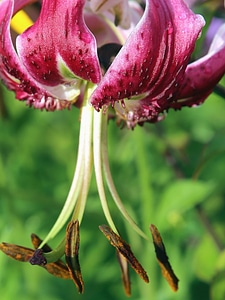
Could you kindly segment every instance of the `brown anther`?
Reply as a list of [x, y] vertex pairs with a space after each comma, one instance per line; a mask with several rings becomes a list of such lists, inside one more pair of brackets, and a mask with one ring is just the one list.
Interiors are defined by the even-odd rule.
[[163, 275], [165, 279], [166, 279], [170, 286], [173, 291], [177, 291], [178, 289], [178, 283], [179, 279], [176, 276], [172, 268], [168, 258], [164, 244], [160, 234], [158, 230], [155, 225], [151, 224], [150, 229], [152, 235], [154, 247], [155, 247], [156, 256], [161, 269]]
[[84, 283], [82, 277], [78, 254], [79, 254], [79, 246], [80, 242], [79, 229], [79, 222], [77, 219], [76, 221], [72, 221], [68, 224], [66, 232], [66, 247], [65, 251], [66, 261], [71, 277], [73, 280], [77, 288], [79, 293], [83, 293], [84, 291]]
[[0, 244], [0, 250], [10, 257], [18, 261], [24, 262], [28, 262], [30, 260], [34, 253], [34, 249], [33, 251], [32, 249], [17, 245], [6, 243], [4, 243], [4, 242]]
[[122, 274], [122, 280], [125, 292], [127, 296], [130, 296], [131, 294], [131, 288], [129, 274], [128, 262], [126, 258], [117, 250], [116, 251], [119, 262]]
[[[58, 277], [64, 279], [71, 279], [71, 278], [67, 265], [60, 259], [55, 262], [49, 263], [43, 266], [49, 273], [56, 277]], [[37, 249], [42, 242], [42, 240], [35, 234], [31, 234], [31, 237], [32, 243], [35, 249]], [[42, 248], [42, 250], [46, 253], [52, 251], [51, 247], [49, 247], [46, 243]]]
[[110, 242], [117, 250], [120, 254], [124, 256], [138, 275], [147, 283], [149, 282], [149, 279], [146, 272], [136, 258], [131, 250], [130, 246], [118, 235], [109, 227], [106, 225], [100, 225], [99, 228]]

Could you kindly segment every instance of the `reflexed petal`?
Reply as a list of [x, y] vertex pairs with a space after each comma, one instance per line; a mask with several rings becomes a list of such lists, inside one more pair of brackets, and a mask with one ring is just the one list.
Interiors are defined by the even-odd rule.
[[18, 1], [14, 7], [14, 0], [3, 0], [0, 4], [0, 76], [3, 80], [7, 87], [11, 90], [15, 91], [17, 99], [26, 101], [28, 105], [33, 106], [37, 108], [49, 110], [61, 109], [61, 108], [71, 106], [70, 102], [64, 101], [60, 101], [56, 99], [49, 93], [30, 76], [18, 57], [13, 46], [10, 34], [10, 21], [13, 13], [17, 12], [17, 9], [24, 5], [30, 1]]
[[91, 8], [93, 12], [98, 13], [105, 14], [103, 13], [111, 12], [115, 17], [115, 21], [114, 19], [115, 24], [120, 26], [123, 28], [129, 28], [130, 24], [130, 15], [129, 4], [127, 0], [112, 0], [108, 1], [102, 0], [91, 0], [90, 3], [90, 8]]
[[84, 19], [85, 17], [85, 22], [90, 30], [92, 31], [94, 35], [97, 42], [98, 47], [100, 47], [105, 44], [112, 43], [118, 43], [120, 42], [114, 30], [110, 27], [108, 23], [106, 23], [104, 19], [101, 15], [93, 14], [94, 13], [87, 11], [89, 12], [85, 12]]
[[213, 89], [225, 73], [225, 24], [221, 26], [214, 39], [207, 55], [189, 65], [186, 70], [184, 80], [179, 94], [179, 98], [184, 99], [175, 107], [178, 108], [184, 105], [193, 106], [191, 105], [199, 104], [205, 100], [207, 96], [211, 93]]
[[129, 1], [129, 8], [131, 16], [131, 20], [129, 28], [124, 30], [122, 29], [121, 28], [121, 33], [124, 33], [127, 41], [127, 39], [130, 34], [134, 29], [140, 20], [143, 15], [144, 11], [143, 7], [138, 3], [134, 1]]
[[[13, 2], [13, 15], [25, 6], [29, 4], [38, 1], [36, 0], [14, 0], [12, 1], [7, 1], [9, 2]], [[3, 2], [5, 0], [1, 1]]]
[[[105, 19], [104, 15], [100, 14], [93, 14], [93, 13], [90, 9], [86, 9], [84, 14], [85, 22], [88, 27], [94, 35], [96, 39], [98, 47], [98, 48], [105, 44], [112, 43], [122, 43], [123, 39], [125, 42], [126, 40], [137, 24], [140, 20], [143, 14], [143, 10], [138, 3], [137, 3], [133, 1], [129, 2], [129, 7], [125, 9], [130, 12], [131, 17], [130, 24], [129, 28], [127, 30], [124, 26], [122, 29], [121, 24], [118, 31], [114, 28], [110, 22], [106, 22]], [[118, 34], [119, 31], [119, 36]]]
[[[204, 22], [202, 17], [193, 13], [181, 0], [148, 0], [146, 3], [146, 10], [141, 20], [129, 37], [125, 45], [120, 51], [92, 96], [91, 101], [92, 105], [98, 110], [104, 105], [114, 104], [117, 100], [135, 98], [134, 103], [141, 99], [147, 99], [144, 110], [144, 116], [138, 115], [137, 111], [139, 107], [138, 103], [134, 104], [134, 112], [132, 109], [132, 104], [129, 106], [134, 118], [138, 119], [142, 117], [151, 119], [152, 111], [154, 112], [154, 108], [152, 108], [152, 102], [154, 107], [160, 106], [168, 101], [172, 101], [178, 91], [178, 89], [191, 54]], [[125, 107], [131, 101], [126, 100]]]
[[67, 81], [72, 82], [76, 82], [77, 77], [85, 80], [89, 80], [96, 84], [100, 79], [100, 68], [98, 63], [96, 42], [94, 37], [85, 24], [83, 18], [83, 12], [84, 0], [44, 0], [39, 18], [32, 27], [25, 31], [22, 35], [17, 38], [17, 46], [20, 57], [30, 74], [39, 82], [45, 85], [54, 86]]
[[[90, 0], [90, 6], [94, 13], [100, 13], [111, 10], [114, 6], [118, 5], [121, 1], [121, 0], [114, 0], [109, 1], [101, 0]], [[125, 1], [127, 2], [127, 0], [123, 0], [122, 1], [124, 2]]]

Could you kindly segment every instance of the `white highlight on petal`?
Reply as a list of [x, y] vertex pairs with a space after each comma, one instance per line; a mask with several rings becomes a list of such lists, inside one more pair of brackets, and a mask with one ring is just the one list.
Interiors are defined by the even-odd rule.
[[64, 100], [68, 101], [75, 102], [77, 97], [80, 95], [80, 81], [78, 81], [72, 84], [61, 84], [54, 87], [42, 85], [42, 87], [48, 91], [53, 97]]
[[216, 52], [220, 49], [225, 46], [225, 22], [219, 29], [216, 34], [213, 40], [209, 50], [209, 53]]

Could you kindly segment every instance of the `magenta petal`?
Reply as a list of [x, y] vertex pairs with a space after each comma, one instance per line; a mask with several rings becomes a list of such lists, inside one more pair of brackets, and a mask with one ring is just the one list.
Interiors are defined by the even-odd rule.
[[0, 77], [8, 88], [16, 93], [16, 98], [20, 100], [25, 100], [29, 106], [33, 106], [37, 108], [49, 110], [61, 109], [61, 108], [70, 106], [71, 104], [68, 102], [58, 100], [53, 97], [44, 89], [30, 76], [18, 57], [13, 46], [10, 34], [10, 22], [13, 12], [29, 1], [18, 1], [16, 6], [14, 8], [14, 0], [3, 0], [0, 4]]
[[43, 0], [41, 13], [34, 25], [17, 38], [17, 48], [22, 61], [31, 75], [39, 82], [45, 85], [54, 86], [69, 80], [74, 80], [77, 76], [85, 80], [89, 80], [95, 83], [99, 82], [101, 75], [97, 55], [96, 43], [94, 37], [85, 24], [83, 18], [83, 7], [86, 0]]
[[185, 74], [184, 80], [178, 96], [182, 101], [178, 102], [178, 106], [188, 105], [189, 106], [196, 104], [199, 104], [204, 101], [206, 97], [210, 94], [215, 86], [219, 81], [225, 73], [225, 24], [221, 26], [221, 27], [216, 35], [208, 54], [203, 57], [195, 62], [191, 63], [187, 68]]
[[129, 37], [127, 41], [115, 59], [97, 88], [92, 95], [91, 102], [94, 107], [98, 110], [104, 105], [108, 105], [122, 99], [128, 99], [134, 96], [144, 94], [143, 99], [147, 96], [151, 105], [151, 99], [155, 101], [162, 99], [166, 101], [174, 96], [177, 92], [191, 54], [194, 48], [195, 43], [204, 24], [204, 19], [200, 16], [195, 14], [186, 6], [182, 0], [147, 0], [145, 12], [141, 20]]

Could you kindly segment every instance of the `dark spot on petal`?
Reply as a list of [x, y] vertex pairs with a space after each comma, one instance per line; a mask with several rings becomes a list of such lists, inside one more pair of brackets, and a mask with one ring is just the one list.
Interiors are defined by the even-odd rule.
[[123, 73], [122, 71], [122, 75], [125, 77], [129, 77], [127, 76], [129, 75], [127, 70], [126, 69]]
[[118, 82], [118, 85], [121, 89], [123, 86], [123, 82], [120, 78], [117, 82]]

